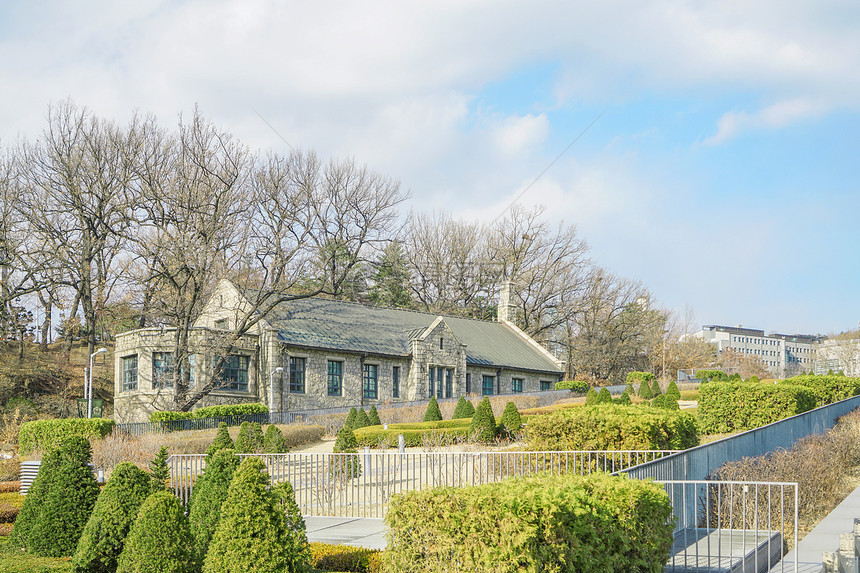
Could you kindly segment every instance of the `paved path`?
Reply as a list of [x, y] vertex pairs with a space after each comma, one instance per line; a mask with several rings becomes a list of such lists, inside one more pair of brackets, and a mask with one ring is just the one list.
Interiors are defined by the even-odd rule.
[[358, 546], [373, 549], [385, 549], [386, 545], [384, 520], [380, 518], [353, 518], [331, 517], [304, 517], [307, 529], [307, 537], [310, 542], [320, 542]]

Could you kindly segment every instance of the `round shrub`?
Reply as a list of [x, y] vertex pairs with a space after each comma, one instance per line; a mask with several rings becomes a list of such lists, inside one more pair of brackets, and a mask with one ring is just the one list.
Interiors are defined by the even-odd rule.
[[626, 380], [627, 384], [640, 383], [650, 383], [654, 378], [655, 380], [655, 375], [649, 372], [633, 371], [628, 373]]
[[59, 448], [60, 460], [54, 471], [37, 517], [29, 531], [26, 546], [28, 551], [34, 555], [52, 557], [71, 556], [75, 551], [84, 528], [91, 514], [99, 493], [99, 489], [89, 464], [91, 460], [91, 448], [88, 439], [76, 436], [65, 439]]
[[452, 419], [470, 418], [474, 415], [475, 409], [470, 401], [461, 396], [459, 399], [454, 411]]
[[289, 447], [286, 440], [278, 427], [271, 423], [267, 428], [263, 441], [263, 453], [285, 453], [289, 451]]
[[375, 405], [372, 405], [368, 413], [368, 418], [371, 426], [378, 425], [383, 425], [379, 417], [378, 412]]
[[208, 462], [208, 458], [215, 451], [223, 449], [233, 449], [234, 445], [233, 441], [230, 437], [227, 424], [224, 422], [220, 422], [218, 428], [216, 435], [206, 452]]
[[586, 394], [585, 405], [595, 405], [598, 395], [594, 388], [590, 388]]
[[355, 429], [354, 425], [357, 414], [357, 411], [355, 407], [352, 407], [349, 412], [347, 418], [345, 422], [344, 427], [352, 429]]
[[285, 518], [277, 495], [268, 489], [269, 481], [263, 461], [258, 458], [245, 458], [236, 471], [230, 485], [226, 501], [222, 507], [221, 518], [205, 558], [203, 573], [278, 572], [288, 571], [289, 563], [295, 556], [289, 553], [296, 550], [287, 545]]
[[477, 408], [469, 426], [468, 435], [481, 443], [490, 443], [494, 442], [496, 433], [496, 423], [492, 408], [488, 398], [484, 397]]
[[116, 571], [117, 561], [123, 549], [125, 540], [141, 506], [150, 493], [151, 485], [150, 476], [130, 462], [121, 462], [114, 469], [97, 501], [83, 532], [72, 560], [72, 572], [77, 573], [112, 573]]
[[142, 505], [125, 541], [125, 545], [118, 561], [117, 573], [193, 573], [196, 567], [189, 524], [181, 504], [172, 493], [164, 491], [151, 494]]
[[728, 381], [729, 377], [726, 373], [720, 370], [711, 370], [703, 369], [695, 372], [695, 377], [702, 380], [703, 382], [714, 381]]
[[499, 424], [499, 432], [507, 437], [513, 437], [522, 429], [522, 421], [519, 412], [514, 403], [509, 401], [507, 403]]
[[357, 429], [369, 426], [371, 425], [369, 418], [366, 412], [363, 408], [359, 408], [357, 412], [354, 422], [351, 429]]
[[607, 388], [603, 387], [597, 395], [595, 402], [595, 404], [612, 404], [612, 399], [611, 394]]
[[431, 397], [430, 401], [426, 409], [423, 421], [426, 422], [439, 421], [443, 419], [441, 413], [439, 406], [435, 397]]
[[680, 392], [675, 381], [671, 381], [667, 387], [665, 395], [670, 398], [676, 401], [680, 399]]
[[197, 562], [202, 563], [203, 559], [219, 522], [221, 507], [227, 496], [228, 489], [234, 474], [240, 463], [240, 459], [232, 449], [224, 449], [214, 453], [194, 487], [189, 505], [189, 513], [190, 531], [194, 541]]

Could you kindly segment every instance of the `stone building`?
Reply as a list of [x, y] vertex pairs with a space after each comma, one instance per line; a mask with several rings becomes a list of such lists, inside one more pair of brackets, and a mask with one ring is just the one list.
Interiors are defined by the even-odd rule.
[[[282, 303], [255, 325], [235, 346], [221, 373], [222, 385], [199, 401], [196, 407], [261, 401], [273, 411], [379, 404], [387, 402], [429, 400], [431, 396], [446, 398], [469, 394], [489, 395], [548, 390], [563, 376], [564, 364], [507, 319], [510, 314], [510, 289], [503, 287], [497, 323], [400, 309], [384, 308], [320, 298], [307, 298]], [[172, 357], [175, 329], [145, 328], [118, 335], [115, 353], [115, 417], [119, 422], [146, 421], [152, 411], [170, 409], [172, 401]], [[231, 282], [222, 279], [193, 328], [189, 338], [191, 380], [210, 374], [216, 358], [211, 350], [217, 338], [233, 328], [249, 302]]]

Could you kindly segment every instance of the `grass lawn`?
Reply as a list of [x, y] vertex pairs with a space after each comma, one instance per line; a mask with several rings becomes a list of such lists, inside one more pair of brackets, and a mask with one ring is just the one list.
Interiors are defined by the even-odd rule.
[[34, 557], [29, 555], [17, 548], [12, 547], [9, 542], [9, 537], [0, 537], [0, 570], [4, 573], [23, 573], [62, 572], [69, 572], [72, 570], [69, 558], [52, 558]]

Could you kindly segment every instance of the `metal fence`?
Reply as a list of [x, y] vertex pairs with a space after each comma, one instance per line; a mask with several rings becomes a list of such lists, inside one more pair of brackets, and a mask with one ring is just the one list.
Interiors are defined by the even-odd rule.
[[[272, 484], [288, 480], [294, 489], [297, 502], [303, 514], [308, 516], [383, 517], [392, 494], [438, 486], [456, 487], [492, 483], [508, 477], [533, 475], [541, 472], [582, 474], [617, 471], [669, 454], [674, 451], [647, 450], [641, 451], [500, 452], [366, 452], [349, 454], [307, 453], [265, 454], [243, 454], [260, 458], [265, 462]], [[173, 490], [183, 503], [187, 503], [195, 483], [205, 467], [205, 455], [173, 455], [168, 459]]]
[[798, 541], [798, 483], [702, 481], [694, 481], [660, 481], [668, 493], [676, 519], [672, 551], [663, 572], [714, 571], [751, 572], [774, 571], [796, 573], [798, 569], [796, 553], [793, 562], [781, 559], [789, 547]]

